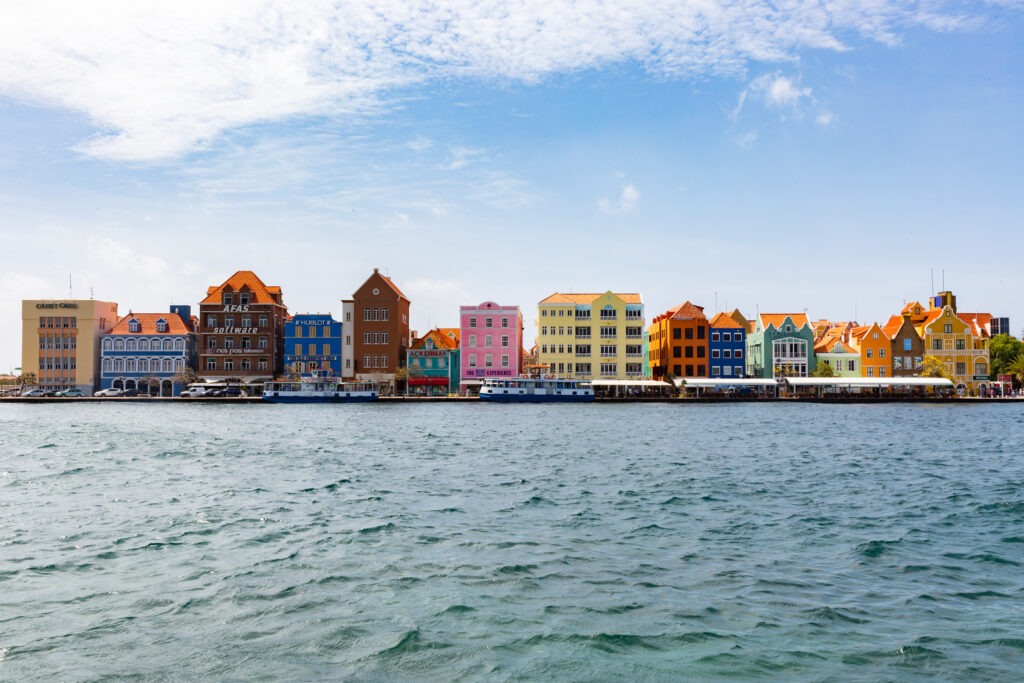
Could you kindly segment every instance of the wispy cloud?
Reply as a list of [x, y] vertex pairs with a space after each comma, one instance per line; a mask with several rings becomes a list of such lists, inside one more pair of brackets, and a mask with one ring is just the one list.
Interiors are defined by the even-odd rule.
[[815, 113], [815, 120], [819, 125], [828, 126], [834, 121], [834, 116], [814, 95], [811, 88], [802, 86], [798, 79], [779, 72], [764, 74], [753, 79], [739, 94], [736, 107], [729, 116], [736, 123], [747, 104], [752, 100], [760, 102], [770, 108], [782, 110], [797, 118], [803, 118], [807, 107]]
[[631, 212], [640, 198], [640, 194], [633, 184], [626, 184], [622, 186], [619, 198], [614, 200], [603, 198], [598, 201], [598, 206], [600, 210], [606, 213], [618, 213], [622, 214]]
[[[163, 160], [208, 147], [228, 131], [254, 124], [306, 117], [353, 117], [388, 109], [391, 98], [408, 95], [410, 87], [459, 79], [536, 83], [548, 75], [633, 62], [662, 78], [688, 78], [716, 74], [741, 75], [751, 62], [791, 62], [801, 49], [845, 50], [845, 38], [858, 36], [897, 45], [902, 30], [919, 25], [943, 31], [971, 25], [984, 5], [912, 0], [766, 3], [761, 0], [658, 1], [625, 5], [595, 0], [491, 3], [384, 0], [295, 3], [285, 0], [183, 0], [159, 4], [122, 0], [69, 3], [41, 0], [30, 3], [7, 3], [0, 29], [0, 95], [82, 113], [95, 123], [97, 133], [77, 146], [83, 154], [125, 162]], [[799, 89], [775, 95], [802, 97]]]

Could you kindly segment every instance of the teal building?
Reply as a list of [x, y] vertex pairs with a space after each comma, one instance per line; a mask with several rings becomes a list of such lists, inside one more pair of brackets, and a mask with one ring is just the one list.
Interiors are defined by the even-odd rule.
[[758, 314], [754, 323], [754, 330], [747, 335], [747, 376], [754, 378], [807, 377], [816, 368], [816, 358], [814, 350], [815, 336], [806, 312], [797, 314]]

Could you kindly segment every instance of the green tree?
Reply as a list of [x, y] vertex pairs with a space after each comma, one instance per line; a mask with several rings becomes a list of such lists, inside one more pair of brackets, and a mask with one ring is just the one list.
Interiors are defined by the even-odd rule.
[[172, 383], [181, 384], [184, 388], [198, 381], [198, 375], [192, 368], [187, 367], [178, 372], [172, 378]]
[[811, 377], [830, 378], [836, 376], [830, 363], [826, 363], [822, 361], [819, 361], [815, 370], [809, 374]]
[[38, 383], [37, 377], [36, 373], [30, 371], [22, 373], [19, 379], [22, 386], [29, 385], [37, 385]]
[[1007, 334], [1001, 334], [993, 336], [989, 343], [990, 361], [990, 377], [994, 379], [1000, 374], [1006, 374], [1008, 366], [1024, 353], [1024, 343]]
[[1005, 374], [1009, 374], [1024, 386], [1024, 352], [1016, 357], [1013, 361], [1006, 366], [1005, 370]]

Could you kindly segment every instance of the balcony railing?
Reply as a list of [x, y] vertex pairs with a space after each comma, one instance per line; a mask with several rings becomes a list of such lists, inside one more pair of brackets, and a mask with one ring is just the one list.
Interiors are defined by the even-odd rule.
[[617, 353], [601, 352], [600, 355], [601, 358], [616, 358], [618, 354]]
[[613, 333], [601, 333], [600, 336], [601, 339], [613, 339], [617, 338], [617, 334]]
[[588, 352], [576, 352], [574, 357], [581, 358], [588, 358], [592, 357], [592, 353]]
[[644, 353], [640, 352], [627, 352], [626, 355], [627, 357], [631, 357], [642, 358]]
[[589, 334], [576, 334], [575, 337], [577, 339], [591, 339], [591, 335]]

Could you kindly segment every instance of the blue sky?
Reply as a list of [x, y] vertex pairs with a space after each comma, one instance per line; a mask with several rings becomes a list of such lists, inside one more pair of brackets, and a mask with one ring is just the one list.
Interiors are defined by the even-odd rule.
[[118, 301], [123, 313], [194, 302], [237, 269], [253, 269], [269, 284], [281, 285], [291, 311], [334, 311], [376, 265], [390, 273], [413, 301], [413, 327], [455, 324], [458, 305], [490, 300], [521, 305], [532, 338], [536, 302], [553, 291], [640, 291], [649, 318], [684, 300], [753, 312], [806, 311], [813, 317], [883, 321], [907, 300], [928, 297], [930, 269], [957, 293], [962, 308], [1011, 316], [1014, 330], [1024, 329], [1020, 263], [1024, 88], [1023, 3], [798, 2], [774, 8], [761, 2], [648, 3], [626, 10], [590, 3], [429, 4], [393, 3], [298, 6], [271, 1], [140, 9], [128, 2], [15, 9], [0, 27], [0, 234], [6, 259], [0, 317], [0, 371], [20, 364], [20, 299], [65, 296], [70, 272], [76, 295]]

